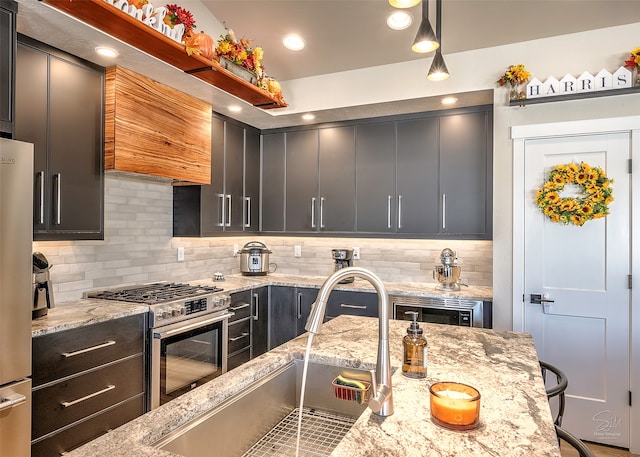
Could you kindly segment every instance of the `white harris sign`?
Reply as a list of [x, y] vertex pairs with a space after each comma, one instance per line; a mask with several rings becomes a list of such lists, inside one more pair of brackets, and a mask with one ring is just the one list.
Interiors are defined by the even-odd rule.
[[629, 88], [633, 86], [632, 71], [624, 67], [621, 67], [613, 73], [603, 69], [594, 76], [585, 70], [578, 78], [568, 74], [559, 81], [552, 75], [543, 82], [534, 77], [526, 86], [526, 94], [527, 98], [551, 97], [552, 96], [609, 90], [616, 89]]

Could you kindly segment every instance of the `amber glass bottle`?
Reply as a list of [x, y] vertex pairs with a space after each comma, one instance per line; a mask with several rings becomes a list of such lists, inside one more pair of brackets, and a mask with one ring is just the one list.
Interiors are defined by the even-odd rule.
[[413, 320], [407, 330], [407, 335], [404, 336], [403, 341], [404, 353], [402, 371], [405, 376], [412, 378], [425, 378], [427, 374], [427, 341], [423, 334], [423, 329], [419, 327], [417, 320], [418, 312], [409, 311], [404, 314], [411, 314]]

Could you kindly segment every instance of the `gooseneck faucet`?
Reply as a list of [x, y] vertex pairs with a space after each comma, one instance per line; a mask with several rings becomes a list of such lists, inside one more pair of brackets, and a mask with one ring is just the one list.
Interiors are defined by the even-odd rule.
[[325, 280], [320, 289], [316, 300], [313, 306], [305, 328], [310, 333], [315, 334], [319, 332], [324, 319], [328, 298], [331, 292], [340, 281], [349, 277], [357, 277], [368, 281], [375, 289], [378, 295], [379, 331], [377, 361], [375, 376], [372, 375], [372, 393], [368, 405], [375, 414], [384, 417], [392, 415], [394, 411], [392, 391], [389, 340], [389, 297], [384, 285], [378, 276], [368, 270], [358, 267], [347, 267], [338, 270]]

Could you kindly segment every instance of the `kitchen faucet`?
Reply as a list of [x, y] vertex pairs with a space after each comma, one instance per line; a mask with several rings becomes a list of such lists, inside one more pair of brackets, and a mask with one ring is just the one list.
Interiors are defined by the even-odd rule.
[[368, 270], [358, 267], [347, 267], [338, 270], [325, 280], [320, 289], [316, 300], [313, 306], [305, 328], [310, 333], [315, 334], [319, 332], [324, 319], [328, 298], [331, 292], [340, 281], [346, 278], [355, 277], [367, 280], [375, 289], [378, 295], [379, 330], [377, 360], [375, 376], [372, 372], [372, 394], [368, 404], [372, 411], [379, 416], [386, 417], [393, 414], [393, 404], [389, 342], [389, 297], [384, 285], [378, 276]]

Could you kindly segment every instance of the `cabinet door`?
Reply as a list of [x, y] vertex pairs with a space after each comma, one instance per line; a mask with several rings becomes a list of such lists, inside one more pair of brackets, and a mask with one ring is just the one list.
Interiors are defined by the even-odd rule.
[[285, 224], [287, 232], [306, 231], [316, 231], [319, 226], [318, 176], [318, 130], [305, 130], [286, 133], [286, 213]]
[[439, 187], [438, 170], [438, 117], [407, 120], [397, 122], [397, 193], [396, 197], [397, 211], [395, 215], [395, 221], [397, 232], [401, 233], [434, 234], [438, 232], [439, 215], [438, 211], [439, 205], [438, 191]]
[[355, 210], [356, 206], [355, 197], [355, 127], [347, 126], [343, 127], [319, 129], [319, 181], [320, 189], [319, 194], [320, 202], [318, 226], [323, 231], [330, 231], [353, 232], [355, 228]]
[[17, 3], [12, 1], [4, 1], [0, 3], [0, 135], [11, 138], [14, 132], [13, 128], [14, 116], [14, 84], [16, 33], [16, 21]]
[[294, 302], [294, 298], [295, 288], [284, 286], [270, 286], [269, 327], [269, 349], [272, 349], [290, 340], [296, 336], [296, 318]]
[[440, 119], [440, 210], [441, 217], [440, 232], [449, 235], [472, 235], [476, 238], [489, 239], [491, 235], [490, 194], [491, 183], [490, 142], [489, 136], [491, 131], [489, 116], [486, 111], [445, 116]]
[[50, 186], [47, 170], [47, 158], [48, 148], [47, 139], [48, 111], [47, 106], [48, 94], [47, 90], [48, 82], [48, 55], [40, 50], [18, 43], [16, 66], [16, 97], [17, 101], [15, 109], [15, 139], [34, 144], [34, 213], [33, 218], [34, 234], [46, 231], [47, 223], [50, 219], [50, 206], [45, 204], [50, 200]]
[[326, 317], [330, 319], [343, 314], [350, 315], [373, 317], [378, 317], [378, 299], [377, 294], [366, 292], [344, 291], [338, 290], [330, 294], [327, 304]]
[[50, 231], [59, 232], [79, 232], [101, 234], [103, 217], [103, 172], [102, 168], [103, 146], [103, 97], [104, 75], [92, 69], [51, 56], [50, 61], [49, 116], [49, 176], [52, 194], [52, 210]]
[[237, 232], [242, 231], [243, 219], [243, 189], [244, 167], [244, 127], [226, 120], [225, 125], [224, 186], [225, 188], [225, 231], [230, 231]]
[[274, 133], [262, 135], [262, 147], [261, 162], [262, 168], [261, 191], [261, 209], [260, 213], [261, 223], [261, 231], [268, 232], [274, 231], [279, 232], [284, 231], [285, 177], [285, 133]]
[[224, 206], [224, 146], [225, 124], [224, 120], [213, 116], [212, 120], [211, 147], [211, 185], [201, 186], [201, 219], [202, 235], [214, 234], [223, 230]]
[[263, 287], [252, 290], [252, 307], [253, 311], [252, 316], [252, 352], [251, 357], [253, 358], [263, 354], [268, 351], [269, 304], [269, 287]]
[[305, 333], [306, 331], [305, 327], [313, 305], [318, 295], [319, 289], [311, 288], [296, 288], [296, 313], [297, 327], [296, 336]]
[[258, 130], [248, 127], [245, 130], [245, 149], [244, 160], [245, 164], [244, 179], [243, 225], [243, 231], [257, 232], [259, 228], [260, 167], [260, 134]]
[[376, 233], [392, 232], [394, 228], [395, 202], [395, 164], [396, 146], [395, 123], [391, 122], [360, 125], [356, 126], [356, 188], [357, 210], [357, 231], [361, 233], [371, 232]]

